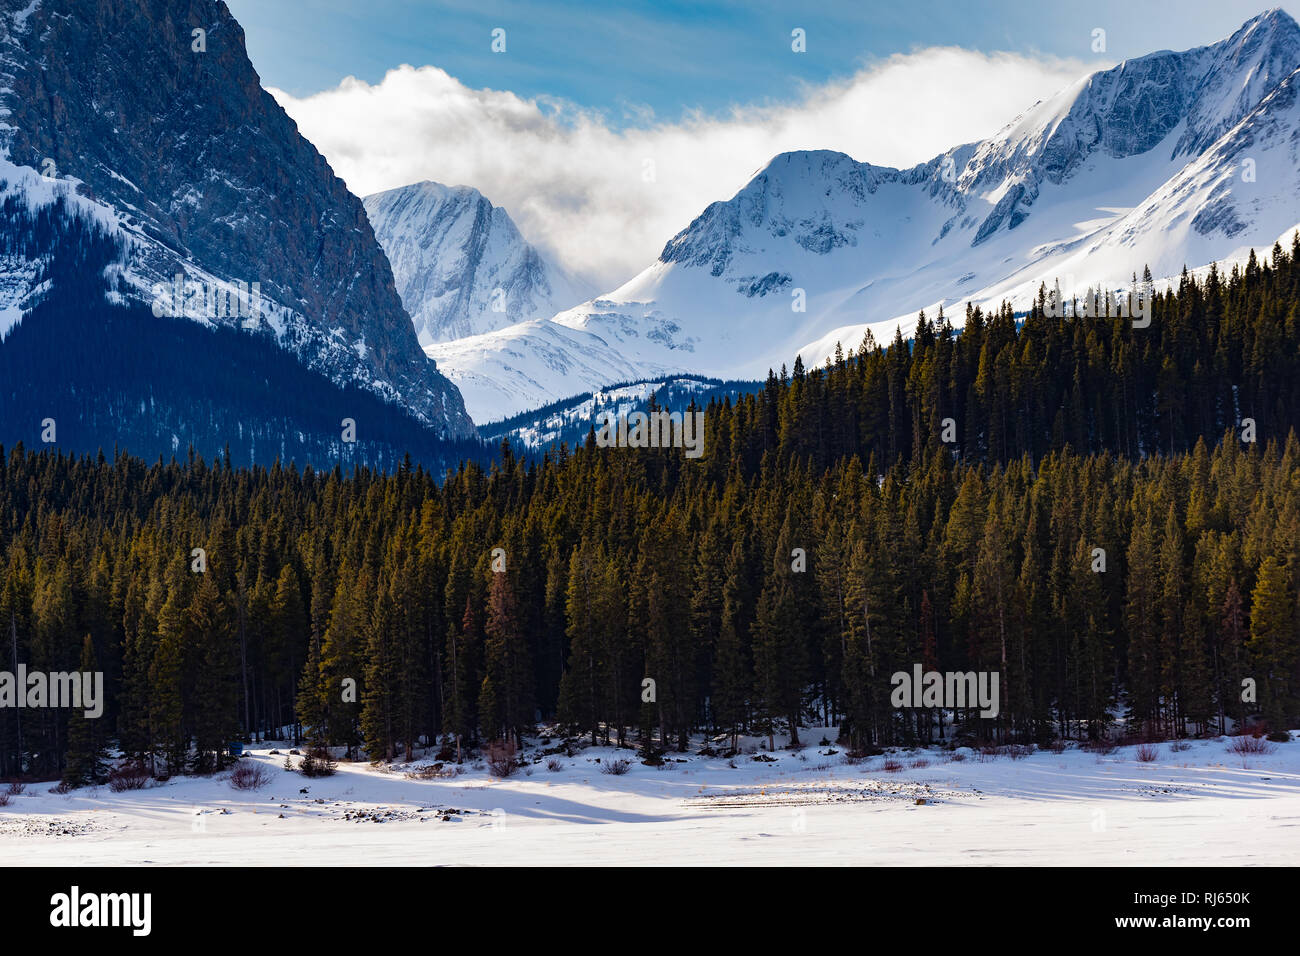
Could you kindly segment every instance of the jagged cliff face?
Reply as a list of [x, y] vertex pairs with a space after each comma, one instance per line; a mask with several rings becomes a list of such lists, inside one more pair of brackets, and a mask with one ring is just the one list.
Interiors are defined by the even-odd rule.
[[523, 321], [547, 318], [586, 299], [591, 293], [549, 261], [521, 235], [505, 209], [495, 206], [473, 187], [450, 187], [427, 181], [369, 195], [362, 201], [378, 238], [391, 263], [400, 296], [410, 314], [422, 346], [483, 333]]
[[[265, 90], [246, 55], [242, 29], [220, 0], [0, 0], [0, 105], [5, 111], [2, 139], [9, 190], [20, 188], [34, 170], [53, 175], [44, 179], [79, 194], [130, 239], [122, 280], [125, 293], [149, 302], [178, 271], [199, 282], [260, 284], [261, 318], [207, 314], [202, 320], [233, 325], [269, 337], [339, 385], [354, 384], [410, 409], [413, 414], [451, 437], [473, 431], [458, 391], [422, 352], [364, 208]], [[203, 30], [201, 45], [192, 31]]]

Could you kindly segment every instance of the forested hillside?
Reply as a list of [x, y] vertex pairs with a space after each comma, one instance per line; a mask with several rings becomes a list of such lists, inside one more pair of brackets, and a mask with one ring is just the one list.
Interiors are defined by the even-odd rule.
[[[1155, 296], [1149, 328], [1118, 319], [1047, 319], [1040, 303], [1027, 318], [972, 311], [960, 336], [941, 317], [920, 321], [914, 343], [861, 343], [833, 366], [771, 375], [763, 392], [707, 407], [704, 457], [692, 461], [673, 449], [566, 449], [531, 467], [505, 449], [490, 471], [470, 462], [442, 481], [409, 464], [389, 473], [233, 468], [227, 461], [150, 464], [13, 448], [0, 466], [0, 614], [11, 659], [41, 670], [104, 669], [112, 695], [104, 718], [94, 722], [52, 710], [0, 712], [0, 776], [27, 771], [83, 782], [98, 772], [92, 755], [111, 740], [166, 772], [219, 767], [225, 742], [294, 724], [305, 738], [362, 748], [373, 759], [400, 758], [423, 738], [467, 746], [522, 734], [539, 718], [559, 718], [574, 732], [638, 742], [648, 749], [685, 747], [691, 731], [763, 733], [808, 722], [839, 724], [850, 748], [962, 735], [1004, 741], [1099, 737], [1125, 712], [1125, 732], [1177, 736], [1260, 718], [1278, 729], [1300, 717], [1296, 591], [1300, 576], [1300, 328], [1300, 236], [1289, 252]], [[938, 670], [999, 670], [1003, 705], [996, 721], [959, 713], [956, 728], [889, 702], [890, 675], [919, 663]], [[1257, 701], [1243, 700], [1244, 679], [1256, 682]]]

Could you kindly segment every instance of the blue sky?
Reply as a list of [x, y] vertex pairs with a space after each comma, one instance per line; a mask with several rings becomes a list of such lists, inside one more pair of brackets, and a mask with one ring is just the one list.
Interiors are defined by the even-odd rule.
[[[675, 120], [691, 110], [722, 111], [734, 105], [788, 100], [803, 84], [818, 85], [847, 77], [874, 60], [927, 47], [954, 45], [972, 49], [1112, 61], [1161, 49], [1181, 49], [1217, 40], [1265, 8], [1250, 2], [1191, 0], [1181, 3], [1102, 0], [1084, 3], [1044, 3], [1031, 0], [876, 2], [829, 0], [813, 3], [608, 0], [604, 2], [485, 0], [227, 0], [245, 29], [250, 56], [265, 83], [299, 97], [333, 87], [349, 74], [373, 84], [399, 64], [439, 66], [471, 88], [508, 89], [524, 97], [558, 97], [603, 113], [611, 125], [637, 125], [650, 119]], [[807, 54], [792, 56], [790, 33], [795, 26], [807, 31]], [[490, 52], [491, 30], [506, 29], [506, 54]], [[1091, 51], [1093, 29], [1106, 29], [1107, 51], [1102, 56]], [[1300, 16], [1300, 0], [1281, 6]]]
[[[832, 0], [803, 4], [613, 0], [594, 5], [567, 0], [521, 3], [510, 0], [227, 0], [246, 31], [249, 54], [267, 88], [358, 197], [424, 180], [474, 187], [509, 213], [527, 239], [598, 291], [613, 289], [655, 260], [666, 243], [713, 201], [727, 199], [783, 150], [830, 149], [873, 164], [907, 169], [955, 146], [989, 137], [1025, 110], [1126, 57], [1205, 45], [1228, 36], [1264, 8], [1240, 2], [1112, 2], [1044, 6], [1027, 0], [996, 0], [980, 4], [932, 0], [883, 4]], [[807, 53], [791, 51], [791, 29], [806, 30]], [[506, 52], [491, 52], [492, 30], [506, 30]], [[1093, 30], [1105, 29], [1105, 51], [1093, 51]]]

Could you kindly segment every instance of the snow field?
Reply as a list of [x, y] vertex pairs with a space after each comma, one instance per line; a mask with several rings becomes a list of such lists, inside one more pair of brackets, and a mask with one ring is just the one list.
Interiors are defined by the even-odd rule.
[[[805, 746], [802, 750], [748, 753], [731, 758], [669, 753], [662, 767], [645, 766], [632, 751], [592, 746], [561, 757], [554, 772], [536, 746], [525, 751], [525, 768], [505, 779], [493, 778], [483, 764], [466, 762], [459, 776], [416, 777], [431, 759], [384, 768], [342, 761], [333, 777], [309, 779], [283, 769], [285, 746], [257, 749], [243, 759], [264, 765], [272, 781], [258, 792], [236, 791], [225, 774], [207, 778], [182, 777], [139, 791], [113, 793], [106, 787], [55, 794], [50, 784], [30, 785], [0, 810], [0, 864], [51, 865], [620, 865], [1281, 865], [1295, 862], [1300, 835], [1300, 743], [1276, 744], [1272, 753], [1241, 758], [1228, 751], [1229, 737], [1194, 741], [1182, 752], [1160, 743], [1155, 762], [1138, 761], [1135, 746], [1100, 755], [1072, 747], [1059, 754], [1043, 749], [1021, 758], [968, 751], [899, 750], [853, 763], [836, 746]], [[622, 757], [633, 760], [625, 775], [602, 774], [601, 767]], [[815, 727], [805, 739], [822, 739]]]

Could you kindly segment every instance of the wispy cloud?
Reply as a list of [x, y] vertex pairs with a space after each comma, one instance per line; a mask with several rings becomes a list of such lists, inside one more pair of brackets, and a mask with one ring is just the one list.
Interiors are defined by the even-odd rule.
[[440, 68], [400, 66], [374, 85], [349, 77], [337, 87], [301, 99], [272, 88], [271, 92], [354, 192], [361, 195], [425, 179], [474, 186], [511, 214], [526, 237], [602, 290], [620, 283], [651, 262], [668, 241], [712, 201], [729, 198], [775, 154], [792, 149], [831, 148], [872, 163], [904, 167], [926, 160], [952, 146], [990, 135], [1024, 109], [1102, 64], [944, 47], [897, 55], [865, 68], [846, 81], [797, 89], [787, 103], [740, 106], [720, 115], [693, 114], [668, 124], [644, 115], [639, 125], [616, 129], [603, 115], [563, 101], [520, 97], [508, 91], [469, 88]]

